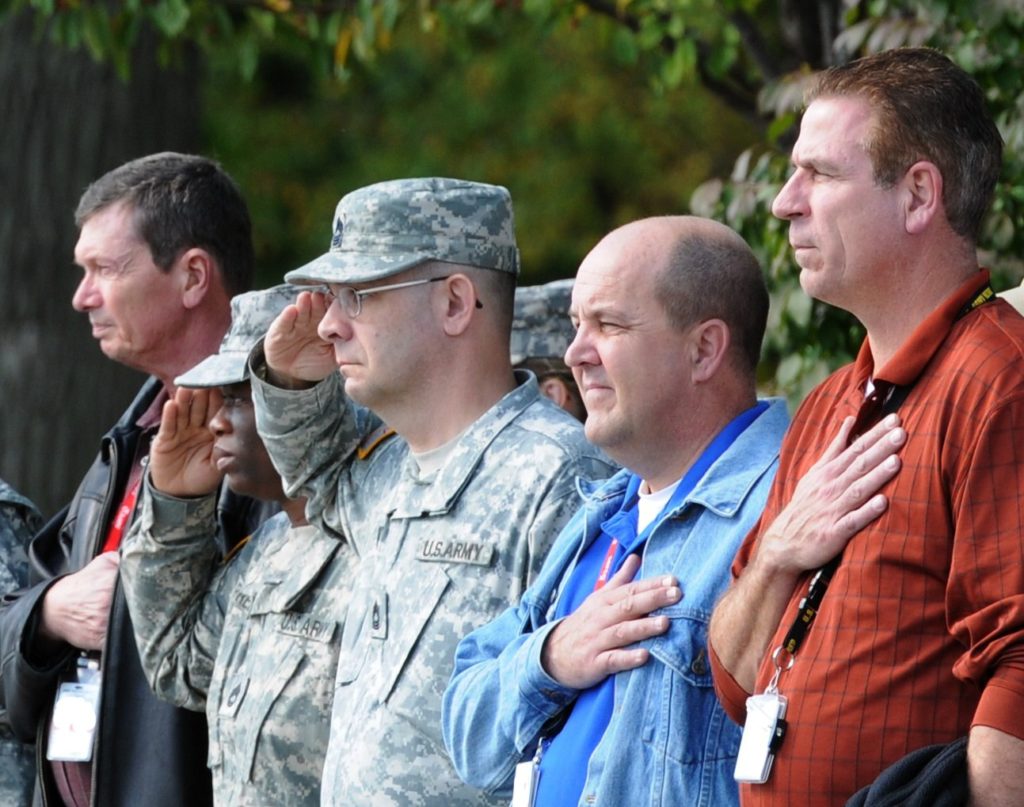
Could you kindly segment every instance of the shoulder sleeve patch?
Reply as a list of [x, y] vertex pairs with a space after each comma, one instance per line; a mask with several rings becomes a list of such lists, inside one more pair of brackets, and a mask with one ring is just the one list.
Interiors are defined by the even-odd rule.
[[371, 456], [378, 446], [394, 435], [395, 431], [392, 428], [382, 425], [365, 436], [357, 447], [356, 451], [358, 459], [364, 460]]

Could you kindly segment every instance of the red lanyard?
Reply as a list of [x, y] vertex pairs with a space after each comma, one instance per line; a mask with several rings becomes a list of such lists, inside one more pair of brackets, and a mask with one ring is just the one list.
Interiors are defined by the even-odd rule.
[[102, 552], [116, 551], [119, 547], [126, 527], [135, 507], [143, 475], [139, 474], [139, 476], [126, 492], [119, 508], [111, 523], [106, 540]]
[[606, 583], [610, 575], [612, 566], [619, 546], [618, 540], [613, 538], [603, 561], [601, 567], [594, 589], [596, 591], [601, 589]]

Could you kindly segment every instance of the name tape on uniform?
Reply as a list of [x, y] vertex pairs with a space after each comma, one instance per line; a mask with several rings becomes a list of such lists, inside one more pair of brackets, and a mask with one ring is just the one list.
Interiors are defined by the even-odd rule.
[[447, 539], [426, 539], [419, 546], [416, 559], [424, 561], [461, 563], [485, 566], [490, 566], [494, 553], [494, 545], [488, 543]]

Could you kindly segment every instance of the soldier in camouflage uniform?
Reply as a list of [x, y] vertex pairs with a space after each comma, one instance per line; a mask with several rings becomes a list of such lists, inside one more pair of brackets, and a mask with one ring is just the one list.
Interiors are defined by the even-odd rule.
[[536, 574], [554, 537], [578, 504], [575, 478], [608, 476], [610, 463], [585, 441], [580, 424], [540, 395], [534, 377], [510, 369], [509, 337], [518, 260], [509, 195], [504, 188], [449, 179], [416, 179], [381, 183], [347, 194], [338, 205], [330, 252], [286, 277], [290, 281], [325, 283], [328, 290], [305, 293], [277, 319], [250, 361], [258, 429], [291, 495], [307, 495], [310, 520], [331, 533], [349, 536], [359, 559], [352, 576], [354, 590], [343, 630], [321, 803], [349, 807], [454, 807], [503, 803], [459, 782], [443, 747], [440, 726], [441, 699], [460, 637], [514, 603]]
[[[253, 805], [317, 805], [329, 730], [330, 709], [341, 634], [339, 621], [346, 609], [351, 548], [337, 536], [324, 534], [305, 521], [304, 500], [288, 500], [255, 430], [246, 363], [248, 354], [280, 310], [295, 297], [295, 287], [283, 286], [237, 296], [232, 301], [232, 326], [219, 351], [176, 380], [179, 389], [153, 445], [141, 513], [123, 550], [121, 573], [145, 672], [158, 696], [175, 704], [207, 713], [215, 802], [226, 807]], [[215, 495], [223, 471], [234, 492], [279, 501], [284, 511], [262, 525], [234, 557], [217, 567]], [[220, 387], [220, 407], [216, 395], [202, 389]]]
[[528, 370], [536, 374], [541, 392], [579, 420], [585, 421], [586, 411], [578, 386], [564, 360], [565, 353], [574, 336], [574, 330], [569, 314], [573, 279], [551, 281], [547, 284], [517, 288], [515, 298], [515, 307], [511, 337], [511, 360], [514, 368]]
[[[27, 548], [31, 538], [42, 525], [41, 517], [32, 502], [15, 491], [8, 483], [0, 478], [0, 595], [15, 591], [28, 584]], [[35, 775], [35, 758], [33, 746], [17, 740], [0, 711], [0, 804], [16, 807], [31, 804]]]

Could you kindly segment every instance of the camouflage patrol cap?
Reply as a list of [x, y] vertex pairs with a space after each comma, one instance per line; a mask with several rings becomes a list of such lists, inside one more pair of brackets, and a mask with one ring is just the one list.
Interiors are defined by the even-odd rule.
[[566, 279], [543, 284], [516, 288], [515, 303], [510, 346], [511, 360], [514, 365], [531, 358], [562, 358], [575, 334], [569, 315], [573, 279]]
[[232, 320], [230, 329], [223, 339], [218, 352], [208, 357], [175, 380], [175, 386], [194, 388], [222, 386], [238, 383], [249, 379], [247, 360], [252, 349], [266, 333], [274, 319], [289, 304], [293, 302], [302, 289], [289, 284], [282, 284], [265, 290], [248, 292], [234, 296], [231, 301]]
[[505, 187], [448, 178], [419, 178], [382, 182], [359, 189], [344, 196], [336, 206], [330, 250], [319, 258], [287, 274], [286, 281], [301, 283], [361, 283], [393, 275], [428, 261], [441, 261], [518, 274], [519, 255], [515, 240], [511, 197]]

